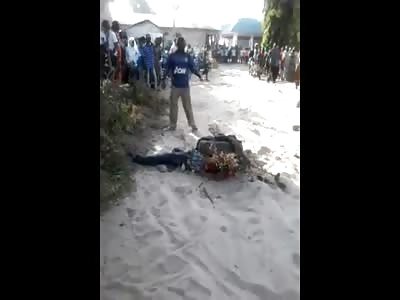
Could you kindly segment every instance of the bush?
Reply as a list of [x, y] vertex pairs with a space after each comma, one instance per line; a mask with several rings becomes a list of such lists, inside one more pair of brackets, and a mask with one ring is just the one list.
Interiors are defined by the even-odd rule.
[[100, 89], [100, 203], [104, 204], [117, 199], [129, 191], [132, 181], [130, 178], [129, 165], [128, 159], [124, 148], [122, 142], [124, 135], [132, 131], [137, 123], [141, 118], [140, 109], [135, 105], [141, 98], [136, 96], [134, 91], [130, 88], [116, 87], [112, 87], [110, 83]]

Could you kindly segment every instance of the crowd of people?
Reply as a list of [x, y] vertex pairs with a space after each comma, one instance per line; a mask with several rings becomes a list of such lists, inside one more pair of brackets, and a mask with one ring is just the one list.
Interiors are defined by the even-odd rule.
[[[196, 131], [197, 129], [192, 110], [190, 90], [189, 86], [191, 74], [197, 75], [202, 82], [203, 78], [200, 72], [200, 64], [207, 81], [208, 80], [209, 62], [209, 54], [207, 46], [197, 58], [191, 46], [186, 44], [185, 39], [180, 36], [175, 39], [168, 51], [162, 47], [162, 38], [156, 38], [153, 44], [150, 33], [137, 39], [133, 37], [128, 37], [126, 32], [120, 30], [119, 22], [115, 21], [110, 25], [109, 21], [103, 20], [100, 35], [100, 79], [101, 85], [106, 79], [118, 85], [127, 83], [132, 84], [140, 80], [146, 83], [148, 88], [153, 88], [159, 91], [169, 77], [171, 82], [170, 107], [170, 121], [169, 130], [175, 130], [177, 125], [178, 103], [179, 97], [181, 99], [188, 123], [192, 130]], [[168, 57], [166, 57], [165, 52], [168, 52]], [[196, 59], [199, 60], [196, 65]]]
[[239, 46], [238, 45], [234, 46], [228, 46], [224, 45], [218, 45], [215, 51], [214, 55], [219, 63], [236, 63], [247, 64], [249, 61], [250, 55], [252, 50], [249, 48], [239, 48]]
[[[168, 60], [168, 56], [176, 52], [178, 48], [177, 43], [178, 37], [175, 38], [170, 47], [166, 47], [163, 45], [163, 39], [160, 37], [155, 38], [153, 43], [150, 33], [138, 38], [128, 37], [126, 32], [121, 30], [118, 21], [113, 21], [110, 26], [109, 20], [104, 20], [101, 25], [100, 40], [100, 81], [109, 80], [117, 84], [133, 83], [134, 81], [143, 80], [148, 86], [158, 90], [165, 85], [164, 77], [171, 74], [165, 74]], [[210, 67], [210, 54], [209, 47], [203, 47], [200, 53], [196, 53], [189, 43], [184, 50], [194, 62], [194, 66], [197, 70], [201, 69], [207, 81]], [[193, 73], [189, 71], [189, 79]]]
[[219, 63], [235, 63], [248, 64], [250, 74], [261, 79], [261, 74], [266, 74], [269, 81], [275, 82], [279, 79], [283, 81], [296, 82], [296, 89], [300, 83], [300, 53], [293, 47], [286, 46], [284, 47], [280, 47], [275, 44], [270, 48], [262, 48], [256, 43], [253, 49], [245, 48], [240, 49], [238, 46], [234, 46], [218, 45], [214, 52], [214, 56]]
[[130, 83], [136, 80], [144, 80], [149, 88], [152, 84], [155, 89], [159, 89], [161, 80], [161, 66], [160, 64], [162, 52], [161, 46], [162, 38], [156, 38], [153, 44], [150, 33], [137, 39], [133, 37], [129, 37], [125, 31], [120, 30], [120, 26], [117, 21], [113, 21], [111, 25], [107, 19], [102, 22], [102, 28], [100, 34], [100, 78], [101, 82], [107, 79], [117, 84], [123, 84]]
[[300, 52], [293, 47], [286, 46], [281, 48], [276, 44], [273, 45], [271, 49], [266, 48], [262, 48], [256, 43], [253, 51], [252, 49], [249, 54], [249, 70], [250, 74], [261, 79], [261, 74], [267, 74], [267, 80], [275, 83], [278, 78], [283, 81], [295, 82], [297, 88], [300, 83]]

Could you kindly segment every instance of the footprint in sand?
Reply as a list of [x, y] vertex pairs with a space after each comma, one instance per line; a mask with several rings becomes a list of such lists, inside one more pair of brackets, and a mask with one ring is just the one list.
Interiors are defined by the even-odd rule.
[[193, 192], [192, 188], [189, 186], [178, 186], [176, 187], [175, 187], [174, 191], [182, 198], [187, 195], [192, 194]]
[[164, 262], [160, 265], [164, 272], [168, 274], [178, 273], [179, 272], [183, 270], [188, 263], [176, 255], [171, 255], [167, 257]]
[[253, 224], [255, 224], [256, 225], [261, 223], [260, 219], [256, 217], [252, 217], [248, 219], [248, 223]]
[[198, 233], [204, 225], [203, 226], [204, 222], [201, 216], [186, 216], [183, 221], [184, 221], [185, 226], [189, 233], [190, 232], [192, 234]]
[[129, 218], [133, 218], [135, 215], [136, 214], [136, 210], [135, 209], [127, 208], [126, 211], [127, 209], [127, 213]]
[[205, 222], [209, 219], [205, 216], [200, 216], [200, 220], [203, 222]]
[[264, 230], [260, 229], [258, 229], [252, 233], [252, 237], [253, 239], [256, 238], [262, 238], [264, 235]]
[[167, 290], [173, 293], [174, 293], [179, 296], [183, 297], [185, 296], [185, 292], [184, 290], [180, 288], [172, 287], [168, 286], [170, 287], [167, 287]]
[[149, 240], [151, 240], [159, 238], [162, 236], [163, 236], [163, 231], [159, 230], [155, 230], [146, 233], [142, 235], [136, 235], [136, 240], [141, 243], [148, 243]]
[[161, 210], [159, 208], [153, 207], [151, 209], [151, 213], [154, 217], [159, 218], [161, 214]]
[[161, 207], [163, 206], [168, 202], [167, 199], [163, 199], [159, 202], [158, 206]]
[[186, 295], [191, 299], [200, 299], [205, 300], [210, 298], [212, 294], [211, 290], [201, 284], [197, 281], [191, 278], [187, 281], [187, 285], [185, 291], [185, 295]]
[[135, 217], [135, 219], [134, 220], [139, 223], [140, 223], [148, 219], [149, 217], [149, 215], [145, 212], [147, 211], [142, 211], [139, 216]]

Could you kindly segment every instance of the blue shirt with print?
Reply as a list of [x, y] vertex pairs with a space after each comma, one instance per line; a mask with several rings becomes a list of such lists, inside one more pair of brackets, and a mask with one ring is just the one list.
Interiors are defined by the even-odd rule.
[[186, 53], [178, 51], [171, 54], [168, 59], [168, 63], [167, 70], [168, 74], [171, 74], [172, 78], [172, 86], [178, 88], [189, 88], [189, 76], [190, 72], [195, 73], [194, 67], [194, 63], [192, 57]]
[[144, 61], [146, 68], [154, 68], [154, 49], [152, 44], [150, 42], [143, 47], [142, 52], [144, 57]]

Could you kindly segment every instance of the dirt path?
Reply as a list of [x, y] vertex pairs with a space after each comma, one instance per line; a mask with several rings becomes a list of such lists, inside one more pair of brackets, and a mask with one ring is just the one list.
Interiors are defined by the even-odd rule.
[[[244, 176], [221, 182], [208, 181], [196, 175], [181, 172], [161, 173], [156, 169], [139, 167], [135, 176], [137, 180], [137, 191], [101, 217], [100, 225], [101, 237], [101, 299], [123, 300], [128, 299], [247, 299], [291, 299], [299, 299], [299, 229], [299, 158], [299, 132], [293, 131], [293, 125], [299, 125], [299, 109], [295, 107], [300, 97], [293, 84], [271, 84], [249, 77], [245, 67], [221, 66], [219, 70], [212, 73], [210, 83], [194, 81], [192, 85], [192, 100], [195, 117], [201, 135], [208, 135], [210, 128], [226, 133], [233, 133], [244, 141], [244, 146], [257, 153], [266, 163], [265, 167], [272, 173], [287, 172], [295, 184], [288, 194], [260, 182], [249, 182]], [[182, 107], [180, 106], [177, 132], [162, 134], [160, 130], [153, 130], [149, 139], [153, 141], [153, 153], [167, 151], [175, 147], [192, 148], [198, 136], [192, 134], [187, 126]]]

